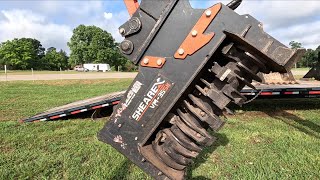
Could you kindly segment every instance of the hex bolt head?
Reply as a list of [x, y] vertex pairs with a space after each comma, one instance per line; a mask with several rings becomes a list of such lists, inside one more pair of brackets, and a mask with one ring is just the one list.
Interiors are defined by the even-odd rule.
[[200, 114], [202, 117], [205, 116], [205, 112], [201, 111]]
[[205, 14], [206, 14], [207, 17], [210, 17], [212, 13], [211, 10], [206, 10]]
[[178, 51], [179, 55], [183, 55], [184, 53], [184, 49], [180, 48]]
[[146, 66], [149, 62], [149, 59], [148, 58], [144, 58], [143, 62]]
[[196, 37], [198, 33], [196, 30], [193, 30], [191, 34], [192, 34], [193, 37]]
[[128, 42], [125, 42], [121, 43], [121, 49], [125, 51], [129, 50], [130, 48], [130, 44]]
[[161, 138], [160, 141], [161, 142], [165, 142], [167, 135], [163, 133]]
[[160, 66], [162, 65], [162, 60], [160, 59], [157, 60], [157, 65]]
[[201, 136], [201, 134], [197, 133], [196, 135], [199, 139]]
[[124, 28], [120, 28], [119, 31], [119, 32], [122, 36], [125, 32], [125, 29]]

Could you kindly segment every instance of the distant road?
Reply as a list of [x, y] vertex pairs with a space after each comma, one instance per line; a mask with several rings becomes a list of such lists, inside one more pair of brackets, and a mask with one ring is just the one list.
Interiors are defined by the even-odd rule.
[[[80, 72], [68, 72], [60, 74], [58, 73], [60, 72], [43, 72], [39, 71], [38, 73], [37, 70], [33, 76], [32, 77], [31, 72], [21, 72], [9, 73], [7, 77], [7, 81], [16, 81], [23, 80], [27, 81], [32, 80], [49, 80], [70, 79], [100, 79], [121, 78], [135, 78], [137, 74], [138, 73], [124, 72], [108, 72], [104, 73], [102, 72], [98, 73], [86, 72], [78, 73]], [[292, 71], [294, 75], [299, 75], [297, 76], [305, 75], [308, 71], [307, 67], [303, 69], [293, 69]], [[6, 77], [3, 72], [0, 75], [0, 81], [6, 81]]]
[[[118, 72], [114, 72], [108, 73], [110, 72], [106, 73], [87, 73], [67, 74], [42, 74], [26, 75], [14, 75], [8, 74], [7, 79], [7, 81], [16, 81], [23, 80], [27, 81], [32, 80], [51, 80], [70, 79], [101, 79], [120, 78], [135, 78], [137, 74], [138, 73]], [[2, 74], [0, 77], [0, 81], [6, 81], [6, 76]]]

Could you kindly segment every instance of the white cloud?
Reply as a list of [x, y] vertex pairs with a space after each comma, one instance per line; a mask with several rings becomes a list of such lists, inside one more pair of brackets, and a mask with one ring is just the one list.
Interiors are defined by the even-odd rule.
[[60, 25], [48, 22], [47, 21], [46, 17], [42, 15], [36, 14], [30, 11], [24, 10], [13, 9], [13, 10], [4, 11], [4, 10], [0, 11], [1, 14], [5, 17], [0, 22], [0, 42], [16, 38], [20, 38], [25, 37], [38, 39], [42, 44], [46, 48], [53, 46], [59, 49], [67, 50], [67, 46], [66, 42], [69, 40], [72, 35], [72, 29], [69, 27], [64, 25]]
[[[1, 1], [0, 16], [0, 42], [6, 40], [18, 37], [30, 37], [39, 39], [46, 48], [54, 46], [68, 51], [67, 43], [72, 35], [72, 29], [80, 24], [91, 25], [95, 25], [111, 33], [117, 42], [124, 40], [118, 32], [118, 27], [124, 23], [130, 18], [124, 6], [122, 11], [114, 12], [109, 10], [124, 4], [120, 1], [59, 1], [22, 1], [16, 0], [14, 1]], [[301, 42], [306, 48], [314, 48], [320, 44], [320, 19], [319, 15], [320, 1], [316, 0], [310, 0], [306, 1], [300, 0], [291, 1], [283, 0], [245, 0], [241, 6], [236, 11], [240, 14], [250, 14], [263, 23], [266, 31], [287, 45], [292, 39]], [[201, 8], [207, 8], [216, 3], [221, 1], [211, 0], [194, 0], [190, 2], [194, 7]], [[221, 0], [225, 5], [230, 0]]]
[[[41, 41], [42, 45], [47, 48], [53, 46], [59, 49], [63, 49], [69, 53], [69, 49], [67, 43], [70, 39], [72, 35], [72, 30], [81, 24], [88, 25], [95, 25], [111, 33], [117, 42], [124, 40], [118, 32], [118, 27], [124, 23], [130, 17], [126, 11], [122, 11], [115, 13], [106, 13], [102, 1], [27, 1], [7, 1], [7, 10], [2, 10], [0, 7], [0, 42], [16, 38], [26, 37], [35, 38]], [[19, 9], [13, 8], [11, 7], [19, 7]]]
[[113, 16], [113, 14], [111, 13], [104, 12], [104, 18], [107, 19], [107, 20], [112, 18]]
[[[240, 14], [249, 14], [256, 18], [264, 24], [265, 31], [273, 36], [284, 44], [288, 45], [290, 41], [294, 40], [300, 42], [307, 48], [316, 48], [320, 43], [320, 15], [319, 17], [320, 1], [318, 0], [296, 0], [292, 1], [284, 0], [244, 0], [236, 12]], [[217, 3], [219, 1], [213, 0], [205, 1], [207, 2], [197, 0], [192, 1], [192, 5], [199, 8], [207, 8]], [[222, 0], [221, 2], [226, 4], [232, 0]]]

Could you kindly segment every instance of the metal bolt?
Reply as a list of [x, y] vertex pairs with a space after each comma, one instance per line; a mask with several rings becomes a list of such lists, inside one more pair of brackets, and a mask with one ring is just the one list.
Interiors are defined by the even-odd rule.
[[179, 55], [183, 55], [184, 53], [184, 49], [180, 48], [178, 51]]
[[164, 142], [166, 139], [167, 134], [166, 136], [166, 134], [162, 134], [162, 136], [160, 140], [162, 142]]
[[144, 158], [142, 158], [141, 162], [145, 162], [147, 160]]
[[135, 137], [135, 140], [138, 140], [138, 137]]
[[158, 176], [161, 176], [163, 173], [160, 171], [158, 174]]
[[210, 17], [212, 13], [211, 10], [207, 10], [205, 13], [207, 17]]
[[157, 65], [160, 66], [162, 65], [162, 60], [160, 59], [157, 60]]
[[202, 117], [205, 116], [205, 112], [201, 111], [200, 114]]
[[130, 48], [130, 44], [129, 43], [124, 41], [125, 42], [121, 43], [121, 49], [125, 51], [129, 50]]
[[143, 61], [146, 66], [149, 62], [149, 59], [148, 58], [144, 58], [144, 61]]
[[195, 37], [197, 36], [198, 32], [195, 30], [192, 31], [192, 36]]
[[119, 124], [118, 127], [121, 128], [122, 126], [122, 124]]
[[125, 29], [124, 28], [120, 28], [119, 31], [119, 33], [123, 35], [125, 33]]
[[122, 53], [129, 55], [130, 54], [133, 52], [134, 46], [132, 42], [128, 40], [125, 40], [121, 42], [120, 47], [122, 51]]
[[144, 124], [142, 124], [141, 127], [144, 127]]
[[199, 139], [201, 136], [198, 132], [196, 135]]

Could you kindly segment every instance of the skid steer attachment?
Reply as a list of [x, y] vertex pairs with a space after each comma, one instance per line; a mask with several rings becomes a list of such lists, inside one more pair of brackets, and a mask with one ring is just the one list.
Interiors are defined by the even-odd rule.
[[185, 168], [197, 157], [204, 147], [212, 145], [216, 139], [208, 130], [218, 131], [225, 123], [220, 117], [227, 106], [233, 103], [240, 106], [247, 100], [239, 91], [246, 86], [253, 88], [252, 81], [262, 81], [256, 73], [285, 72], [305, 50], [300, 49], [294, 50], [288, 48], [263, 31], [262, 24], [250, 15], [239, 15], [233, 11], [240, 5], [241, 1], [233, 1], [226, 6], [220, 3], [206, 9], [193, 9], [188, 0], [142, 0], [138, 7], [135, 0], [134, 6], [127, 9], [136, 9], [130, 20], [120, 27], [119, 32], [126, 38], [120, 45], [120, 49], [131, 61], [139, 66], [139, 73], [115, 110], [109, 121], [99, 133], [97, 138], [104, 142], [110, 144], [146, 172], [156, 179], [185, 179]]

